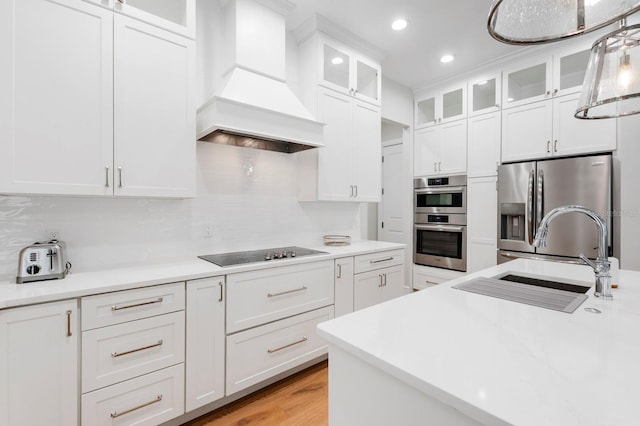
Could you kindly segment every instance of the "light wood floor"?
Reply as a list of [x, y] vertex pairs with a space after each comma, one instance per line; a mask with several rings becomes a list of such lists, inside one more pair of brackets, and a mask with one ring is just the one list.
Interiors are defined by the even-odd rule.
[[327, 360], [281, 381], [186, 424], [190, 426], [245, 426], [249, 425], [272, 426], [326, 426], [328, 422], [328, 375]]

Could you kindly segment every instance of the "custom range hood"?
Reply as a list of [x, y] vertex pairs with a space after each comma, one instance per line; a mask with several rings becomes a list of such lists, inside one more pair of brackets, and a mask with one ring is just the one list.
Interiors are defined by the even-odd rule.
[[222, 76], [212, 98], [199, 108], [197, 115], [198, 140], [229, 144], [291, 153], [322, 146], [323, 124], [316, 121], [286, 84], [286, 65], [285, 61], [286, 33], [284, 12], [295, 6], [287, 0], [223, 0], [222, 43], [218, 43], [223, 52], [216, 52], [216, 57], [223, 59]]

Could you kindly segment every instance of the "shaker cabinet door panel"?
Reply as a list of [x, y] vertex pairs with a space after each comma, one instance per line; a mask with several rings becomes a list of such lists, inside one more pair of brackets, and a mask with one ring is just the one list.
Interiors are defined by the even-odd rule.
[[116, 195], [131, 196], [144, 196], [183, 197], [193, 195], [195, 174], [193, 168], [195, 161], [195, 117], [193, 113], [194, 55], [194, 42], [126, 17], [115, 15], [114, 43], [116, 52], [114, 68], [115, 134], [114, 156]]
[[11, 193], [86, 195], [102, 195], [111, 193], [110, 170], [112, 166], [113, 114], [113, 51], [112, 47], [113, 15], [109, 10], [78, 0], [4, 0], [0, 6], [0, 51], [4, 52], [0, 67], [0, 137], [0, 191]]

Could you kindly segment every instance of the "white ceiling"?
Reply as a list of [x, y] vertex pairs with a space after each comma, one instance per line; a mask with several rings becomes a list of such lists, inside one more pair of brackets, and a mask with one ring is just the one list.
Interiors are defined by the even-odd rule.
[[[494, 41], [486, 31], [486, 21], [492, 0], [291, 0], [297, 6], [287, 19], [289, 29], [296, 28], [313, 14], [317, 13], [377, 47], [385, 56], [382, 63], [384, 76], [413, 89], [418, 89], [444, 79], [448, 76], [465, 73], [491, 61], [522, 49]], [[391, 21], [397, 17], [404, 17], [410, 24], [404, 31], [397, 32], [390, 29]], [[452, 53], [456, 58], [454, 62], [447, 64], [440, 63], [439, 58], [446, 53]]]

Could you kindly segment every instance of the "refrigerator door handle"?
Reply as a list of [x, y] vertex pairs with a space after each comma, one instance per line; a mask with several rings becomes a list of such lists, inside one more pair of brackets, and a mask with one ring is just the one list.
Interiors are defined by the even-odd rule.
[[526, 209], [527, 221], [528, 241], [529, 245], [533, 245], [534, 235], [534, 220], [533, 216], [534, 212], [534, 176], [536, 170], [532, 169], [529, 174], [528, 183], [527, 204]]
[[544, 177], [543, 170], [539, 169], [538, 172], [537, 182], [536, 203], [536, 222], [535, 229], [537, 230], [543, 218], [544, 204], [543, 205], [544, 187]]

